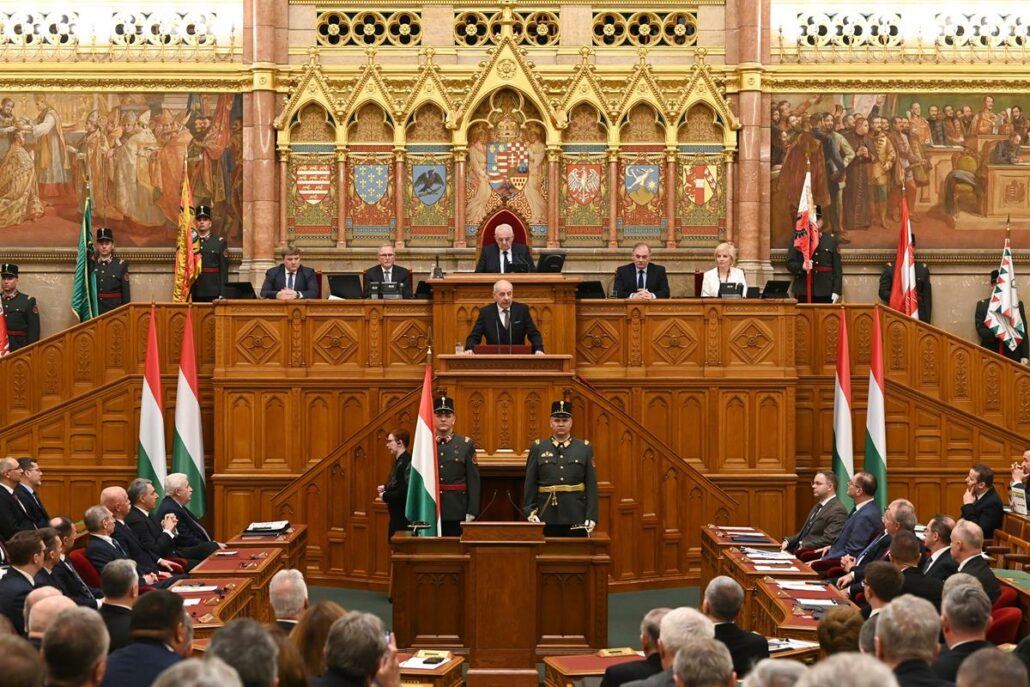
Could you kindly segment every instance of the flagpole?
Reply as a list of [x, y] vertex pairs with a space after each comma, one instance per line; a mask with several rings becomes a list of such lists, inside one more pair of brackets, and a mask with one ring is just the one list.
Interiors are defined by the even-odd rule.
[[[809, 235], [809, 248], [807, 252], [805, 263], [806, 275], [806, 283], [807, 303], [811, 305], [812, 301], [813, 277], [812, 278], [813, 264], [811, 246], [811, 238]], [[806, 176], [810, 174], [810, 156], [806, 154]], [[813, 203], [809, 202], [809, 214], [814, 213], [815, 209]], [[810, 192], [808, 201], [813, 201], [812, 195]]]

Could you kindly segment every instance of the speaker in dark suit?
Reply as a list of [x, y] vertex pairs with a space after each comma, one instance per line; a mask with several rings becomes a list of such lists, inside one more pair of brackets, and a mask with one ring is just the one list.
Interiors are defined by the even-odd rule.
[[737, 678], [741, 679], [748, 674], [755, 663], [769, 657], [768, 640], [759, 634], [742, 629], [732, 622], [723, 622], [715, 624], [715, 639], [726, 645], [730, 652]]
[[522, 273], [535, 271], [535, 264], [528, 247], [524, 244], [513, 243], [508, 250], [507, 256], [502, 256], [502, 249], [496, 244], [487, 245], [483, 247], [475, 272], [480, 273], [502, 273], [502, 260], [505, 266], [504, 273]]
[[[532, 319], [528, 306], [511, 300], [510, 286], [505, 299], [498, 299], [498, 304], [481, 307], [476, 321], [465, 343], [465, 350], [470, 351], [485, 337], [487, 344], [502, 346], [507, 345], [524, 345], [527, 337], [534, 353], [543, 352], [544, 348], [541, 334]], [[505, 308], [508, 312], [506, 316], [508, 323], [502, 322], [502, 312]], [[495, 292], [495, 299], [499, 295]]]
[[[651, 298], [670, 298], [670, 290], [666, 271], [664, 267], [650, 262], [650, 249], [646, 244], [640, 243], [633, 247], [633, 262], [618, 268], [616, 272], [613, 291], [616, 298], [632, 298], [642, 287], [649, 293]], [[639, 274], [642, 269], [644, 274]]]
[[391, 282], [400, 284], [401, 294], [404, 299], [408, 299], [412, 298], [411, 284], [411, 272], [405, 268], [394, 265], [389, 268], [390, 274], [390, 278], [386, 279], [384, 275], [386, 270], [382, 265], [377, 265], [367, 270], [364, 274], [363, 295], [364, 298], [369, 298], [371, 294], [371, 283]]
[[976, 523], [981, 527], [985, 539], [992, 538], [995, 530], [1001, 526], [1004, 514], [1002, 501], [993, 485], [993, 470], [985, 465], [979, 464], [972, 467], [967, 478], [967, 489], [963, 496], [963, 505], [961, 509], [961, 518], [967, 521]]
[[620, 687], [629, 682], [637, 680], [643, 680], [657, 674], [662, 671], [660, 654], [656, 651], [641, 660], [616, 664], [607, 668], [600, 683], [600, 687]]
[[287, 271], [286, 266], [282, 265], [269, 269], [266, 273], [264, 282], [261, 289], [261, 298], [268, 299], [276, 299], [279, 292], [289, 288], [292, 282], [292, 290], [298, 294], [296, 298], [314, 299], [318, 297], [319, 290], [317, 280], [317, 276], [311, 268], [299, 265], [299, 255], [298, 263], [292, 275]]

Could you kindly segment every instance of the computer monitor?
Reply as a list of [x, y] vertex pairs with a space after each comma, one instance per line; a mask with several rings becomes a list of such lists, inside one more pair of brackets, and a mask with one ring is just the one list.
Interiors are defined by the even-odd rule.
[[394, 282], [373, 282], [369, 284], [369, 290], [370, 298], [375, 299], [393, 300], [403, 298], [401, 284]]
[[736, 299], [743, 298], [744, 294], [743, 284], [738, 282], [729, 282], [727, 283], [720, 283], [718, 297], [726, 299]]
[[790, 297], [788, 294], [791, 282], [788, 280], [769, 280], [766, 284], [762, 294], [762, 299], [785, 299]]
[[585, 281], [577, 284], [576, 299], [602, 299], [606, 298], [605, 291], [601, 281]]
[[226, 299], [256, 299], [257, 297], [254, 287], [250, 282], [242, 281], [237, 282], [226, 282], [223, 290]]
[[328, 276], [328, 281], [330, 289], [330, 293], [337, 298], [348, 299], [361, 299], [363, 296], [362, 292], [360, 275], [356, 274], [333, 274]]
[[565, 252], [554, 252], [546, 251], [541, 253], [537, 265], [537, 273], [561, 273], [566, 256]]

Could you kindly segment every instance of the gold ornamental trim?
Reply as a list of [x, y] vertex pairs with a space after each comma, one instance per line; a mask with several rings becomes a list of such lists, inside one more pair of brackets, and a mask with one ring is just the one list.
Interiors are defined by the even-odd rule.
[[209, 64], [119, 64], [115, 70], [110, 64], [83, 63], [79, 64], [6, 63], [0, 71], [0, 87], [5, 91], [39, 91], [94, 92], [99, 89], [107, 91], [150, 92], [182, 91], [187, 92], [250, 92], [253, 87], [253, 71], [241, 65]]

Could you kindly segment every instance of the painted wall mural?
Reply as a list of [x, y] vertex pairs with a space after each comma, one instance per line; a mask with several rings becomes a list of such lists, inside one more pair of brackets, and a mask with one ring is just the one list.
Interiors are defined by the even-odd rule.
[[903, 95], [871, 94], [774, 96], [771, 112], [771, 245], [782, 248], [790, 245], [794, 217], [806, 168], [811, 168], [815, 199], [824, 209], [825, 228], [841, 238], [846, 247], [891, 248], [897, 245], [902, 195], [906, 198], [919, 248], [998, 248], [1008, 215], [1015, 229], [1030, 225], [1030, 150], [1026, 145], [1029, 127], [1023, 109], [1027, 98], [1017, 95], [981, 96], [960, 93]]
[[82, 221], [81, 211], [88, 194], [93, 193], [93, 225], [114, 227], [119, 246], [157, 247], [174, 245], [181, 179], [185, 165], [197, 201], [214, 207], [216, 230], [238, 247], [242, 238], [242, 96], [230, 94], [20, 93], [5, 95], [0, 103], [0, 243], [9, 247], [72, 246]]

